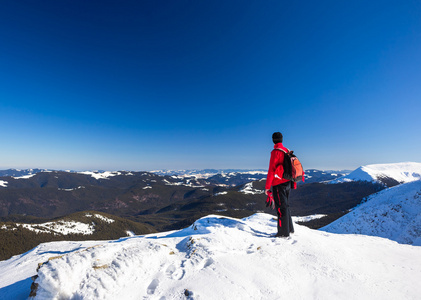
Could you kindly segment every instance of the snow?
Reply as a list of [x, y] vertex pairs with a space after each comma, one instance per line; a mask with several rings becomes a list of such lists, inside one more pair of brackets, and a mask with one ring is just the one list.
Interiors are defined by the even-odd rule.
[[421, 180], [418, 180], [389, 188], [370, 196], [366, 202], [356, 207], [349, 213], [332, 223], [322, 228], [323, 231], [346, 234], [344, 233], [360, 234], [384, 237], [401, 243], [421, 246]]
[[117, 176], [123, 174], [120, 172], [113, 172], [109, 171], [101, 172], [89, 171], [85, 171], [83, 172], [79, 172], [80, 174], [89, 175], [96, 179], [109, 179], [109, 177]]
[[78, 186], [80, 187], [67, 189], [59, 188], [58, 189], [58, 190], [65, 191], [73, 191], [78, 189], [82, 189], [86, 187], [83, 186]]
[[88, 247], [97, 245], [102, 243], [97, 241], [71, 242], [63, 241], [65, 242], [56, 242], [44, 243], [25, 253], [24, 254], [15, 256], [5, 261], [0, 261], [0, 299], [5, 300], [14, 300], [27, 299], [29, 295], [31, 283], [32, 283], [31, 276], [36, 275], [36, 271], [38, 264], [47, 261], [49, 258], [66, 254], [75, 251], [79, 251]]
[[17, 177], [13, 177], [11, 178], [18, 179], [28, 179], [36, 175], [36, 173], [34, 174], [30, 174]]
[[222, 169], [218, 170], [211, 170], [214, 172], [209, 172], [209, 170], [155, 170], [150, 172], [160, 175], [169, 175], [173, 178], [182, 179], [188, 178], [203, 179], [207, 179], [214, 176], [219, 174], [223, 177], [235, 176], [239, 174], [244, 175], [266, 175], [268, 171], [258, 170], [225, 170]]
[[337, 179], [330, 181], [330, 183], [336, 183], [356, 181], [360, 181], [379, 182], [380, 179], [385, 178], [391, 178], [401, 183], [405, 183], [421, 179], [421, 163], [411, 162], [403, 162], [405, 163], [385, 164], [373, 164], [360, 167], [349, 174], [341, 177]]
[[262, 190], [254, 189], [253, 187], [253, 183], [251, 182], [244, 185], [243, 189], [242, 189], [239, 191], [245, 194], [262, 194], [265, 192]]
[[201, 188], [205, 187], [196, 181], [196, 186], [191, 180], [187, 179], [185, 184], [183, 181], [177, 182], [169, 182], [169, 181], [165, 179], [161, 180], [166, 184], [164, 185], [175, 186], [183, 186], [195, 188]]
[[95, 214], [94, 216], [99, 219], [105, 222], [110, 224], [111, 223], [115, 222], [115, 220], [108, 218], [99, 214]]
[[8, 184], [8, 182], [6, 181], [0, 180], [0, 187], [5, 187], [6, 188]]
[[333, 234], [296, 225], [294, 234], [291, 239], [271, 238], [276, 231], [276, 221], [271, 214], [256, 214], [248, 218], [236, 219], [213, 215], [202, 218], [189, 227], [183, 230], [123, 238], [119, 240], [103, 242], [59, 242], [43, 244], [22, 255], [0, 262], [0, 299], [27, 299], [32, 276], [37, 274], [36, 270], [38, 263], [47, 261], [49, 257], [56, 256], [40, 267], [36, 281], [38, 287], [36, 299], [279, 299], [419, 299], [421, 288], [419, 281], [421, 277], [421, 247], [404, 245], [379, 237]]
[[[15, 230], [19, 227], [25, 228], [29, 230], [33, 231], [37, 233], [51, 233], [55, 235], [62, 235], [77, 234], [90, 235], [94, 233], [95, 229], [95, 224], [91, 222], [92, 223], [86, 223], [75, 221], [61, 220], [56, 221], [37, 224], [31, 224], [17, 223], [14, 225], [8, 225], [10, 226], [3, 225], [0, 229], [3, 230]], [[111, 223], [115, 222], [115, 220], [106, 217], [99, 214], [95, 214], [93, 215], [88, 213], [84, 215], [86, 217], [99, 219], [110, 224]]]
[[216, 196], [217, 196], [229, 194], [228, 193], [227, 191], [222, 191], [224, 192], [220, 192], [213, 195]]
[[213, 176], [217, 175], [219, 173], [197, 173], [197, 171], [191, 171], [181, 170], [177, 171], [152, 171], [152, 173], [155, 173], [159, 175], [164, 175], [176, 173], [174, 175], [170, 176], [175, 179], [183, 179], [187, 178], [202, 179], [206, 179]]
[[172, 183], [165, 179], [163, 179], [163, 181], [165, 184], [166, 185], [179, 186], [183, 184], [183, 182], [174, 182]]
[[94, 226], [92, 224], [88, 224], [74, 221], [64, 221], [60, 220], [55, 222], [48, 222], [40, 224], [25, 224], [17, 223], [16, 225], [38, 233], [49, 233], [66, 235], [71, 234], [79, 234], [88, 235], [93, 234], [94, 230]]
[[328, 215], [322, 214], [314, 214], [316, 215], [304, 216], [294, 216], [292, 217], [294, 222], [308, 222], [312, 220], [319, 219], [324, 217]]
[[99, 214], [95, 214], [93, 215], [88, 213], [84, 215], [87, 217], [91, 217], [89, 218], [93, 217], [97, 218], [105, 222], [110, 224], [111, 223], [115, 222], [115, 220], [111, 219]]

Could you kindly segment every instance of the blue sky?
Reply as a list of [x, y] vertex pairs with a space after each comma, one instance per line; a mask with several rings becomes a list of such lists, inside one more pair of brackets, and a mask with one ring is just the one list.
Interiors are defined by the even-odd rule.
[[284, 145], [294, 150], [306, 168], [331, 169], [353, 169], [365, 164], [410, 161], [421, 162], [421, 2], [417, 1], [200, 1], [70, 1], [5, 1], [0, 10], [0, 117], [2, 122], [0, 157], [0, 168], [23, 168], [135, 170], [211, 168], [267, 168], [272, 145], [271, 136], [275, 130], [284, 133]]

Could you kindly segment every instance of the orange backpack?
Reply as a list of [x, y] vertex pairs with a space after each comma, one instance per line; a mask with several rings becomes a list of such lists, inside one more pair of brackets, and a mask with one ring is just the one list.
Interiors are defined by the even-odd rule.
[[289, 180], [294, 182], [303, 181], [304, 183], [304, 171], [301, 163], [297, 157], [293, 154], [293, 151], [285, 151], [284, 149], [278, 148], [277, 149], [285, 153], [284, 161], [283, 163], [283, 167], [284, 171], [282, 177], [287, 180]]

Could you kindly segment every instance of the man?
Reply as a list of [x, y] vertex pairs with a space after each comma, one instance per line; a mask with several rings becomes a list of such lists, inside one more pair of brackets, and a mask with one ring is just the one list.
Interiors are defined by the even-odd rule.
[[289, 237], [290, 233], [294, 232], [292, 220], [289, 208], [289, 196], [291, 185], [291, 181], [282, 178], [283, 172], [283, 161], [288, 158], [284, 152], [289, 152], [289, 150], [283, 146], [283, 136], [279, 131], [272, 134], [272, 138], [274, 145], [274, 150], [272, 150], [265, 188], [266, 195], [269, 195], [271, 187], [275, 204], [275, 208], [277, 212], [278, 220], [277, 229], [278, 231], [275, 237]]

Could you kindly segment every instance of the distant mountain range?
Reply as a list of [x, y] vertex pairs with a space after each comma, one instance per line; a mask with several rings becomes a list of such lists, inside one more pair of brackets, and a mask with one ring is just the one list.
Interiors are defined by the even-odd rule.
[[[17, 179], [28, 179], [40, 173], [51, 173], [60, 174], [61, 178], [65, 173], [88, 175], [98, 180], [105, 179], [109, 179], [115, 176], [133, 176], [138, 177], [140, 173], [141, 175], [149, 174], [158, 175], [161, 177], [167, 178], [168, 184], [189, 186], [190, 187], [211, 185], [233, 187], [257, 180], [266, 179], [267, 171], [259, 169], [255, 170], [227, 169], [182, 170], [159, 170], [148, 172], [109, 171], [85, 171], [81, 172], [75, 171], [61, 171], [42, 169], [28, 169], [24, 170], [12, 169], [0, 170], [0, 188], [15, 187], [24, 187], [24, 183], [17, 184]], [[322, 182], [339, 178], [351, 172], [346, 170], [336, 171], [326, 171], [313, 169], [305, 170], [305, 183]], [[78, 188], [83, 185], [77, 186], [62, 186], [61, 189], [68, 190]]]
[[5, 170], [0, 170], [0, 177], [8, 177], [6, 176], [15, 177], [19, 177], [36, 174], [36, 173], [48, 171], [47, 169], [27, 169], [23, 170], [15, 169], [9, 169]]
[[[160, 175], [170, 175], [182, 177], [192, 177], [204, 179], [212, 179], [222, 183], [232, 183], [229, 185], [237, 185], [246, 183], [255, 180], [266, 179], [267, 174], [267, 170], [260, 169], [254, 170], [228, 169], [205, 169], [203, 170], [179, 170], [175, 171], [171, 170], [163, 170], [151, 171], [154, 173]], [[331, 170], [323, 170], [309, 169], [305, 171], [305, 183], [322, 182], [339, 178], [350, 173], [352, 171], [346, 170], [341, 170], [337, 171]]]
[[[55, 218], [79, 211], [91, 210], [104, 212], [123, 217], [128, 217], [137, 221], [147, 222], [161, 230], [163, 225], [168, 224], [168, 215], [175, 215], [176, 210], [184, 211], [181, 216], [179, 211], [176, 223], [183, 222], [180, 227], [191, 219], [185, 216], [186, 211], [191, 211], [192, 217], [197, 218], [197, 212], [212, 211], [227, 212], [235, 216], [242, 217], [251, 213], [264, 210], [264, 181], [266, 177], [266, 172], [259, 170], [225, 170], [179, 171], [175, 172], [163, 171], [148, 172], [108, 171], [93, 171], [79, 172], [39, 170], [6, 170], [1, 173], [9, 175], [0, 177], [0, 216], [7, 220], [11, 215], [24, 217], [28, 215], [44, 218]], [[331, 173], [323, 171], [309, 170], [307, 174], [307, 182], [324, 181], [340, 177], [343, 173]], [[178, 175], [157, 175], [162, 173], [169, 173]], [[297, 211], [297, 215], [302, 215], [303, 211]], [[323, 187], [334, 190], [338, 188]], [[162, 215], [165, 221], [161, 222]], [[196, 211], [194, 207], [201, 208]]]

